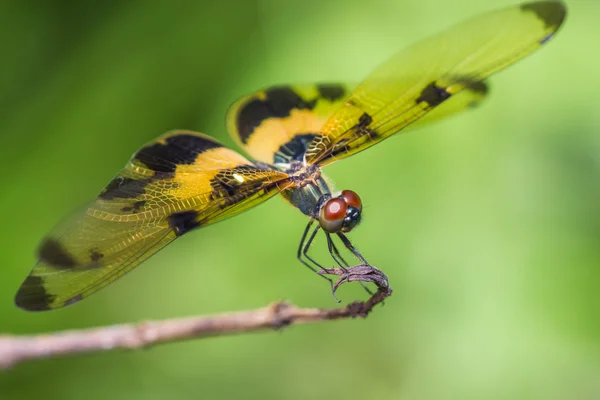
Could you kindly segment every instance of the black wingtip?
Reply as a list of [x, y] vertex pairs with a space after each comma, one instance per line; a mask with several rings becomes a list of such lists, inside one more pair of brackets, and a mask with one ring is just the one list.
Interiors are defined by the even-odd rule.
[[35, 276], [29, 275], [22, 284], [15, 297], [15, 303], [17, 307], [27, 311], [46, 311], [52, 309], [51, 306], [54, 296], [48, 293], [45, 289], [42, 278]]
[[539, 2], [526, 3], [520, 6], [522, 11], [532, 12], [536, 14], [538, 18], [542, 20], [547, 28], [557, 30], [563, 22], [567, 13], [566, 5], [559, 1], [543, 1]]

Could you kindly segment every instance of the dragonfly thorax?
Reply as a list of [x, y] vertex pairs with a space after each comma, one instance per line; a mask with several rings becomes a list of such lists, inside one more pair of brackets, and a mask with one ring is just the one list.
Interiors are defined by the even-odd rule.
[[300, 186], [304, 184], [316, 183], [321, 176], [321, 171], [319, 167], [315, 165], [305, 163], [301, 161], [292, 161], [289, 165], [289, 169], [286, 171], [290, 176], [295, 183]]
[[329, 233], [350, 231], [361, 221], [362, 204], [359, 196], [351, 190], [344, 190], [337, 196], [333, 196], [330, 188], [322, 175], [320, 168], [314, 165], [308, 165], [299, 161], [292, 161], [287, 172], [289, 175], [293, 185], [282, 192], [283, 196], [303, 213], [319, 221], [322, 228]]
[[331, 191], [320, 170], [317, 166], [309, 165], [299, 161], [292, 161], [290, 168], [286, 171], [292, 184], [282, 192], [284, 198], [306, 215], [316, 219], [318, 216], [318, 212], [321, 198], [325, 195], [330, 196]]

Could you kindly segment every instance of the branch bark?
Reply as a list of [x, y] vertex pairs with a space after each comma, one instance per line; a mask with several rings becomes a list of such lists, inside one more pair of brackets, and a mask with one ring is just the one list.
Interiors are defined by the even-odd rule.
[[391, 295], [392, 291], [384, 274], [374, 267], [361, 265], [347, 269], [329, 269], [321, 273], [338, 275], [339, 279], [334, 285], [334, 292], [342, 284], [352, 281], [374, 282], [379, 289], [366, 301], [362, 302], [357, 301], [341, 308], [326, 309], [300, 308], [282, 301], [260, 309], [210, 316], [201, 316], [108, 326], [89, 329], [62, 331], [45, 334], [24, 336], [6, 335], [0, 336], [0, 369], [8, 369], [26, 360], [48, 358], [63, 355], [104, 351], [119, 349], [137, 349], [159, 344], [198, 338], [229, 335], [248, 332], [280, 329], [291, 325], [329, 321], [347, 318], [365, 318], [375, 306]]

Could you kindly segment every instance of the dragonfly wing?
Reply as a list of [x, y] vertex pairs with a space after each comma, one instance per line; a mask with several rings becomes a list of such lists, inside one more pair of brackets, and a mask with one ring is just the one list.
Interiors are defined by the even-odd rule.
[[560, 3], [550, 1], [525, 4], [486, 14], [455, 26], [446, 31], [422, 41], [398, 53], [379, 67], [346, 98], [343, 105], [327, 121], [306, 152], [307, 162], [323, 166], [363, 150], [381, 141], [426, 116], [431, 111], [448, 103], [442, 115], [457, 107], [451, 104], [466, 97], [458, 95], [465, 90], [475, 91], [488, 76], [523, 58], [547, 42], [561, 25], [566, 14], [565, 7]]
[[181, 235], [236, 214], [264, 201], [285, 187], [286, 174], [263, 165], [255, 164], [206, 135], [188, 131], [175, 131], [166, 134], [138, 151], [123, 170], [112, 180], [92, 203], [61, 224], [43, 240], [38, 252], [39, 261], [21, 286], [16, 297], [16, 305], [27, 310], [45, 310], [63, 307], [85, 298], [123, 275]]
[[328, 117], [343, 104], [343, 100], [348, 96], [353, 85], [342, 83], [327, 83], [325, 84], [313, 84], [278, 86], [267, 88], [239, 99], [230, 107], [227, 118], [227, 127], [232, 138], [252, 157], [257, 160], [268, 163], [287, 163], [299, 155], [302, 156], [309, 143], [320, 131]]
[[[263, 162], [275, 164], [281, 163], [286, 164], [293, 160], [302, 160], [304, 155], [312, 140], [321, 135], [320, 131], [329, 117], [341, 106], [356, 84], [344, 83], [328, 83], [271, 87], [241, 98], [230, 107], [227, 118], [228, 131], [237, 144], [254, 158]], [[421, 126], [478, 106], [487, 94], [488, 88], [486, 83], [478, 82], [459, 94], [453, 99], [420, 119], [414, 126]]]

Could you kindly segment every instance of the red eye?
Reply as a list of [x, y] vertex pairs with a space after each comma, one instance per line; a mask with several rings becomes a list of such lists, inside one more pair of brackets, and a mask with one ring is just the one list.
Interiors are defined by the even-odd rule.
[[361, 210], [362, 206], [362, 203], [360, 197], [354, 192], [350, 190], [343, 190], [341, 194], [341, 196], [345, 201], [348, 206], [354, 207], [360, 210]]
[[339, 197], [328, 200], [323, 206], [320, 211], [319, 218], [319, 222], [322, 228], [327, 232], [333, 233], [341, 231], [343, 227], [345, 216], [346, 218], [347, 205], [344, 199]]
[[345, 218], [346, 214], [347, 206], [344, 200], [339, 198], [329, 199], [324, 208], [324, 218], [329, 221], [336, 221]]

